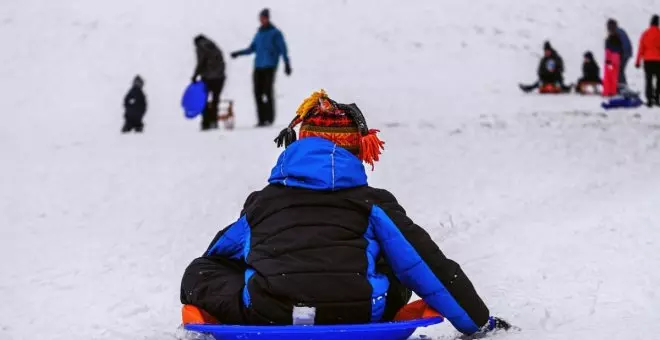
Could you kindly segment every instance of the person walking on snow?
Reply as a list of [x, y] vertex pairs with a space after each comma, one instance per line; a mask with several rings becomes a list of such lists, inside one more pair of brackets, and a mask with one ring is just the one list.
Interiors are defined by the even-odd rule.
[[520, 88], [525, 92], [530, 92], [546, 84], [558, 85], [563, 92], [569, 92], [571, 87], [564, 85], [563, 73], [564, 71], [564, 63], [562, 58], [552, 46], [549, 41], [546, 41], [543, 47], [544, 51], [544, 55], [539, 64], [537, 71], [538, 78], [539, 80], [533, 84], [529, 85], [520, 85]]
[[[255, 324], [290, 325], [296, 321], [294, 314], [297, 308], [313, 309], [313, 324], [359, 324], [392, 320], [397, 312], [408, 303], [413, 291], [463, 333], [470, 334], [512, 327], [505, 321], [492, 316], [465, 273], [457, 263], [446, 257], [426, 231], [411, 220], [391, 192], [369, 186], [363, 162], [373, 166], [384, 148], [384, 143], [377, 136], [378, 130], [368, 129], [364, 116], [355, 104], [342, 104], [331, 100], [323, 90], [313, 94], [302, 103], [290, 125], [281, 132], [274, 142], [285, 148], [273, 168], [266, 187], [249, 195], [237, 221], [218, 232], [202, 256], [192, 261], [183, 274], [180, 295], [182, 304], [197, 307], [220, 323], [246, 325]], [[298, 124], [300, 128], [297, 138], [294, 129]]]
[[144, 128], [143, 119], [147, 109], [147, 102], [146, 97], [143, 91], [144, 81], [138, 74], [133, 80], [131, 88], [124, 98], [124, 106], [125, 110], [124, 117], [125, 121], [121, 131], [125, 134], [134, 130], [140, 134]]
[[660, 106], [660, 30], [659, 26], [660, 22], [660, 17], [657, 15], [653, 15], [649, 28], [642, 34], [638, 51], [636, 63], [635, 67], [640, 68], [643, 61], [644, 67], [646, 86], [647, 107], [652, 107], [654, 104]]
[[248, 48], [231, 53], [232, 58], [256, 53], [254, 64], [253, 83], [254, 93], [258, 115], [258, 127], [269, 126], [273, 124], [275, 116], [274, 86], [275, 76], [281, 55], [285, 65], [285, 75], [290, 76], [292, 72], [286, 44], [282, 32], [271, 23], [269, 9], [266, 8], [261, 11], [259, 17], [261, 25]]
[[207, 106], [203, 112], [201, 127], [202, 130], [214, 129], [218, 129], [218, 113], [221, 93], [223, 89], [225, 80], [225, 64], [222, 53], [215, 43], [205, 36], [201, 34], [195, 37], [194, 42], [196, 49], [197, 63], [191, 80], [194, 84], [200, 76], [207, 89], [207, 100], [210, 94], [211, 99]]
[[[627, 80], [625, 70], [629, 61], [633, 55], [633, 50], [631, 42], [626, 32], [618, 25], [617, 21], [613, 19], [609, 19], [607, 22], [608, 37], [606, 41], [606, 49], [609, 49], [619, 54], [621, 58], [618, 83], [620, 84], [627, 85]], [[614, 39], [615, 37], [619, 39]]]

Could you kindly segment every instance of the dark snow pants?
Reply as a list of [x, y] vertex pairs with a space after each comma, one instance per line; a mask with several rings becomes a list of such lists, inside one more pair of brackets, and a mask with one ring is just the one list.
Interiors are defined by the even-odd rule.
[[[194, 305], [206, 311], [223, 324], [267, 324], [270, 320], [265, 320], [260, 313], [244, 306], [243, 299], [243, 289], [245, 285], [245, 272], [248, 266], [239, 260], [234, 260], [218, 257], [202, 257], [194, 260], [186, 269], [181, 284], [180, 297], [181, 303]], [[412, 295], [411, 291], [403, 286], [396, 278], [387, 264], [381, 261], [377, 265], [377, 271], [388, 276], [391, 284], [387, 294], [386, 308], [383, 317], [383, 321], [391, 321], [399, 310], [408, 303]]]
[[142, 121], [144, 114], [139, 112], [134, 112], [129, 110], [124, 114], [125, 121], [121, 131], [122, 133], [126, 133], [130, 132], [134, 130], [137, 132], [142, 132], [144, 125]]
[[646, 94], [647, 102], [653, 104], [660, 105], [660, 61], [644, 61], [644, 68], [646, 83]]
[[565, 85], [564, 82], [563, 75], [558, 73], [556, 74], [551, 74], [540, 76], [539, 81], [529, 85], [521, 85], [521, 88], [525, 91], [531, 91], [536, 89], [540, 87], [545, 84], [554, 84], [558, 83], [564, 91], [568, 90], [571, 88]]
[[225, 78], [211, 79], [203, 79], [207, 89], [207, 99], [210, 94], [210, 101], [207, 106], [203, 113], [201, 126], [202, 130], [205, 130], [218, 127], [218, 116], [220, 100], [220, 97], [224, 86]]
[[253, 79], [254, 93], [258, 116], [258, 123], [260, 126], [269, 125], [274, 122], [275, 109], [274, 94], [274, 85], [276, 70], [276, 68], [255, 68], [253, 75]]
[[626, 70], [627, 65], [630, 59], [630, 57], [626, 58], [622, 58], [621, 63], [619, 69], [619, 74], [618, 83], [627, 85]]

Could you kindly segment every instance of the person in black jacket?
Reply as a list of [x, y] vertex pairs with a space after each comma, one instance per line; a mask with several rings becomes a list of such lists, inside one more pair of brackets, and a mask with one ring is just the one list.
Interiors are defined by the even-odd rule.
[[538, 81], [530, 85], [520, 85], [520, 88], [525, 92], [530, 92], [547, 84], [552, 84], [558, 86], [562, 92], [566, 92], [570, 91], [570, 86], [564, 85], [563, 73], [564, 71], [564, 63], [562, 58], [547, 40], [544, 44], [544, 55], [539, 64], [537, 71]]
[[225, 64], [222, 53], [215, 43], [205, 36], [201, 34], [195, 37], [194, 42], [196, 48], [197, 62], [191, 81], [196, 82], [200, 76], [210, 94], [211, 99], [203, 113], [201, 126], [201, 130], [218, 129], [218, 113], [221, 93], [223, 89], [225, 80]]
[[124, 116], [125, 122], [122, 128], [122, 133], [127, 133], [133, 130], [140, 133], [143, 131], [144, 124], [143, 123], [143, 118], [147, 109], [147, 104], [146, 97], [142, 89], [144, 85], [144, 81], [138, 74], [134, 79], [131, 88], [124, 98], [124, 105], [125, 111]]
[[586, 93], [584, 87], [590, 85], [599, 85], [603, 83], [600, 76], [600, 70], [599, 66], [595, 60], [592, 52], [588, 51], [584, 55], [584, 59], [582, 67], [582, 77], [578, 79], [576, 88], [577, 92], [582, 94]]
[[[313, 324], [354, 324], [392, 320], [397, 311], [407, 303], [413, 291], [444, 316], [461, 332], [467, 334], [511, 327], [505, 321], [490, 316], [490, 312], [459, 265], [445, 256], [427, 232], [410, 219], [403, 208], [390, 192], [369, 186], [362, 161], [372, 166], [378, 159], [384, 144], [376, 135], [377, 130], [369, 130], [362, 114], [355, 104], [341, 104], [333, 101], [322, 91], [315, 93], [301, 105], [294, 120], [276, 139], [278, 146], [286, 146], [272, 170], [268, 186], [248, 196], [238, 220], [218, 233], [202, 256], [194, 260], [185, 271], [181, 286], [180, 299], [183, 304], [196, 306], [224, 324], [291, 324], [296, 322], [296, 309], [312, 308]], [[301, 123], [298, 141], [294, 128]]]

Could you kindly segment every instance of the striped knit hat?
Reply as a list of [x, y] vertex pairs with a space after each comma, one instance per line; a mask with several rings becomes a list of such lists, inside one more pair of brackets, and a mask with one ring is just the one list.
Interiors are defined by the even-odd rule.
[[275, 141], [279, 147], [287, 146], [296, 141], [295, 127], [300, 124], [299, 138], [314, 137], [319, 137], [329, 140], [352, 153], [364, 162], [371, 165], [373, 170], [375, 162], [379, 160], [379, 156], [384, 148], [384, 142], [379, 139], [376, 134], [379, 130], [368, 129], [365, 119], [356, 104], [340, 104], [329, 98], [324, 90], [320, 90], [305, 99], [298, 109], [296, 115], [287, 128], [283, 129]]

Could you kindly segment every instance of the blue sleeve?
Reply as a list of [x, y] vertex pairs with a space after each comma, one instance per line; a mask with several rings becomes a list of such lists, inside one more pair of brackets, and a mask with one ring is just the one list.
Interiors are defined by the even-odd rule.
[[218, 233], [212, 242], [204, 256], [218, 256], [236, 260], [245, 259], [246, 249], [249, 249], [250, 235], [250, 228], [247, 221], [246, 215], [244, 215], [234, 223]]
[[250, 44], [246, 49], [241, 50], [234, 52], [236, 53], [240, 56], [249, 55], [255, 52], [257, 35], [255, 35], [255, 36]]
[[278, 49], [279, 54], [282, 55], [283, 59], [286, 64], [289, 64], [289, 59], [287, 46], [283, 35], [280, 30], [278, 31], [275, 42]]
[[412, 222], [406, 215], [404, 210], [388, 192], [383, 192], [380, 196], [386, 199], [373, 206], [370, 218], [370, 224], [374, 229], [376, 237], [386, 260], [399, 280], [407, 287], [413, 290], [427, 303], [450, 321], [456, 329], [465, 334], [473, 334], [488, 322], [489, 311], [477, 293], [470, 281], [457, 263], [445, 257], [426, 231]]
[[619, 28], [619, 32], [620, 38], [622, 42], [624, 52], [623, 55], [624, 59], [627, 59], [631, 57], [633, 53], [631, 39], [630, 41], [629, 37], [625, 31]]

